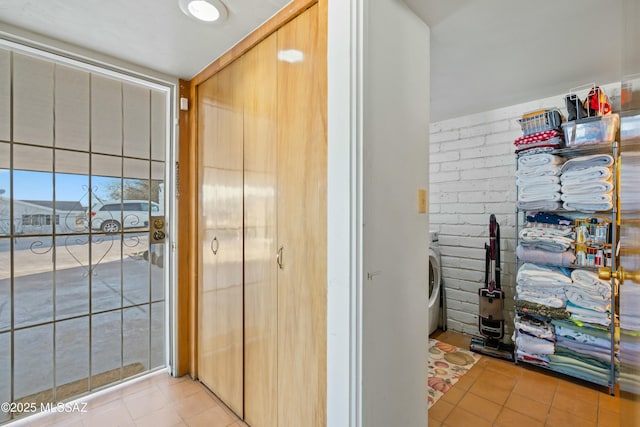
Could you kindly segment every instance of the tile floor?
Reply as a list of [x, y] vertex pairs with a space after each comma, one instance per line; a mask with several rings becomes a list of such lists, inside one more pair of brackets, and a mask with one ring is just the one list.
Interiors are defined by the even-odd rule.
[[[429, 419], [429, 427], [481, 427], [490, 426], [513, 427], [545, 426], [552, 427], [620, 427], [620, 398], [610, 396], [607, 389], [597, 389], [566, 377], [559, 378], [555, 375], [530, 367], [490, 357], [482, 357], [480, 361], [434, 404], [428, 413]], [[464, 348], [469, 348], [470, 337], [447, 331], [434, 334], [430, 337]]]
[[[428, 413], [430, 427], [482, 427], [486, 426], [519, 427], [540, 426], [557, 427], [609, 427], [633, 424], [621, 423], [619, 398], [567, 378], [559, 378], [553, 374], [489, 357], [484, 357], [433, 406]], [[186, 377], [173, 378], [163, 372], [159, 372], [87, 399], [87, 413], [43, 414], [18, 421], [11, 427], [116, 427], [168, 427], [179, 426], [200, 427], [247, 427], [235, 415], [201, 384]], [[470, 337], [448, 331], [434, 333], [433, 338], [468, 349]]]
[[158, 372], [142, 378], [134, 382], [125, 384], [113, 390], [85, 399], [87, 413], [49, 414], [28, 418], [17, 422], [10, 426], [47, 427], [207, 427], [243, 427], [247, 425], [242, 422], [210, 392], [201, 384], [186, 377], [172, 378], [164, 372]]

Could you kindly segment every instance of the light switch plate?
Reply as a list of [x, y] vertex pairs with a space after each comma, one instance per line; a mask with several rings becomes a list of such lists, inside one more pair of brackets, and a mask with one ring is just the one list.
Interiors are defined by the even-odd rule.
[[418, 189], [418, 213], [423, 214], [427, 213], [427, 194], [426, 189]]

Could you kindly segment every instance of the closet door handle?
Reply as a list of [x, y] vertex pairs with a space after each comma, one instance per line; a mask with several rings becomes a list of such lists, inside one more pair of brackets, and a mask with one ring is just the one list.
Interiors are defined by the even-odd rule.
[[283, 269], [283, 254], [284, 246], [280, 246], [277, 253], [276, 260], [279, 268], [282, 269]]
[[[216, 237], [213, 238], [211, 242], [211, 249], [214, 255], [218, 255], [217, 254], [219, 247], [219, 242], [216, 235]], [[214, 246], [214, 242], [215, 244], [215, 249]]]

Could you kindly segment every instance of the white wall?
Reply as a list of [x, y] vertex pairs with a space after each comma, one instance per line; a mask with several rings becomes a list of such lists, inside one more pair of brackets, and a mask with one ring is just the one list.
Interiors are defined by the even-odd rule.
[[362, 354], [362, 425], [367, 427], [408, 426], [423, 426], [427, 424], [426, 407], [428, 225], [427, 215], [418, 213], [417, 190], [428, 186], [427, 154], [429, 101], [429, 28], [403, 2], [391, 0], [368, 2], [364, 15], [363, 122], [363, 195], [362, 228], [363, 261], [362, 268]]
[[[440, 232], [439, 242], [442, 255], [443, 280], [445, 287], [448, 308], [447, 317], [448, 329], [478, 336], [478, 289], [484, 286], [484, 244], [489, 242], [489, 215], [494, 212], [500, 226], [501, 238], [502, 286], [507, 294], [506, 305], [507, 312], [506, 337], [510, 337], [513, 326], [513, 292], [515, 284], [515, 159], [513, 141], [523, 134], [517, 121], [523, 113], [551, 107], [560, 108], [566, 117], [563, 93], [556, 96], [467, 116], [431, 123], [430, 131], [430, 228]], [[614, 105], [618, 103], [619, 84], [602, 85]]]
[[328, 276], [327, 425], [332, 427], [347, 426], [425, 426], [427, 422], [426, 390], [428, 215], [417, 213], [417, 189], [428, 187], [429, 28], [400, 1], [329, 0], [328, 61]]

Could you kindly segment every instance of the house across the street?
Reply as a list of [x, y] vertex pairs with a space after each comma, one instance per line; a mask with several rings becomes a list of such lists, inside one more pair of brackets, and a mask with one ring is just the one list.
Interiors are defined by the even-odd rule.
[[[86, 226], [86, 208], [78, 201], [58, 201], [28, 200], [13, 200], [13, 214], [14, 234], [48, 234], [54, 232], [54, 225], [56, 233], [66, 233], [82, 231]], [[10, 199], [0, 197], [0, 234], [9, 234], [11, 221], [10, 212]]]

